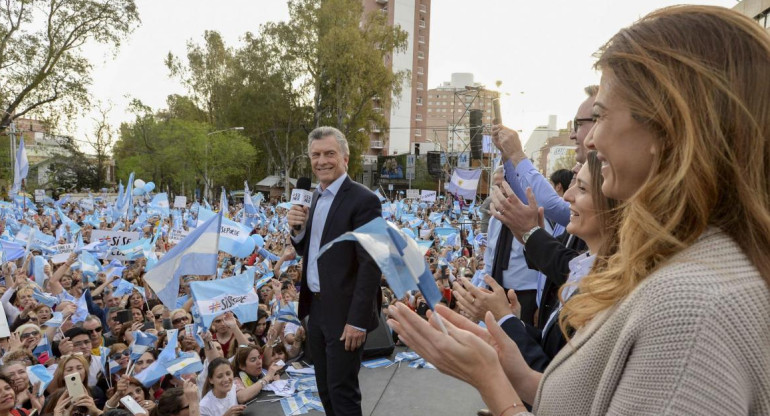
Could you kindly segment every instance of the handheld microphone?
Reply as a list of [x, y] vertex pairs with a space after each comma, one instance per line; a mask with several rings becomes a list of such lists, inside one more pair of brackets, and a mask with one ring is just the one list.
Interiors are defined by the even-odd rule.
[[[297, 181], [297, 186], [292, 190], [291, 197], [291, 203], [294, 205], [299, 205], [307, 207], [310, 207], [312, 203], [312, 192], [310, 192], [311, 180], [307, 177], [300, 177]], [[301, 225], [294, 225], [294, 230], [298, 231], [302, 228]]]

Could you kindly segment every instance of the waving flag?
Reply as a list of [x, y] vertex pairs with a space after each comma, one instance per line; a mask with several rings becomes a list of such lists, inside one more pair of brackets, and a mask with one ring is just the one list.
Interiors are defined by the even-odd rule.
[[61, 312], [53, 312], [52, 314], [52, 318], [42, 324], [45, 326], [50, 327], [59, 327], [62, 325], [63, 321], [63, 313]]
[[134, 343], [133, 341], [130, 346], [130, 359], [134, 361], [138, 360], [146, 351], [154, 347], [159, 337], [149, 333], [145, 333], [141, 331], [133, 331]]
[[179, 358], [166, 363], [165, 367], [168, 373], [176, 377], [187, 374], [194, 374], [203, 371], [203, 364], [197, 353], [193, 352], [184, 352], [179, 354]]
[[148, 388], [159, 381], [164, 375], [169, 374], [166, 368], [166, 364], [176, 359], [177, 358], [176, 349], [178, 342], [176, 329], [167, 330], [167, 344], [158, 356], [158, 359], [143, 371], [135, 375], [135, 378], [141, 382], [144, 386]]
[[116, 297], [122, 296], [129, 295], [133, 292], [134, 288], [133, 284], [123, 279], [119, 279], [112, 283], [114, 288], [113, 291], [113, 296]]
[[102, 272], [102, 267], [100, 263], [92, 254], [87, 251], [82, 251], [78, 257], [83, 275], [91, 282], [95, 281], [97, 277], [97, 273]]
[[38, 302], [46, 305], [47, 306], [52, 307], [59, 302], [58, 298], [50, 294], [43, 293], [38, 287], [33, 287], [33, 296]]
[[40, 340], [36, 346], [33, 351], [33, 355], [37, 358], [38, 362], [43, 363], [47, 362], [51, 358], [53, 357], [53, 354], [50, 343], [46, 334], [43, 334]]
[[163, 218], [167, 218], [169, 215], [169, 208], [170, 206], [167, 194], [165, 193], [157, 193], [153, 198], [151, 202], [147, 211], [151, 215], [155, 214], [159, 215]]
[[219, 211], [223, 213], [223, 215], [227, 218], [229, 218], [229, 209], [228, 202], [226, 194], [226, 190], [223, 186], [221, 191]]
[[252, 229], [256, 226], [260, 218], [258, 208], [254, 205], [253, 201], [247, 191], [244, 196], [244, 206], [241, 220], [241, 224]]
[[24, 257], [25, 253], [25, 250], [23, 245], [16, 242], [8, 241], [4, 240], [0, 240], [0, 245], [2, 246], [3, 260], [5, 262], [9, 262]]
[[[250, 230], [240, 224], [226, 218], [222, 218], [220, 227], [219, 250], [227, 253], [235, 257], [245, 258], [251, 254], [255, 248], [255, 244], [253, 240], [249, 238]], [[199, 208], [198, 223], [200, 223], [218, 215], [207, 209]]]
[[84, 322], [88, 315], [87, 303], [85, 298], [86, 294], [84, 292], [76, 302], [75, 301], [76, 307], [76, 312], [72, 315], [71, 319], [73, 323]]
[[481, 169], [476, 169], [472, 170], [459, 168], [455, 168], [451, 177], [450, 184], [446, 187], [447, 191], [459, 197], [466, 199], [474, 199], [476, 194], [479, 180], [481, 176]]
[[117, 247], [120, 252], [125, 256], [127, 260], [135, 260], [144, 256], [145, 246], [149, 244], [152, 241], [148, 238], [144, 238], [132, 242], [128, 244]]
[[38, 396], [43, 396], [47, 387], [53, 379], [53, 374], [48, 372], [45, 366], [41, 364], [37, 364], [26, 368], [30, 384], [31, 386], [39, 385], [38, 392]]
[[155, 266], [147, 272], [144, 279], [153, 290], [164, 305], [171, 309], [175, 308], [177, 295], [179, 291], [180, 277], [184, 275], [211, 275], [216, 274], [219, 235], [222, 218], [221, 214], [209, 219], [199, 226], [161, 258]]
[[276, 313], [275, 318], [279, 321], [290, 323], [301, 326], [301, 323], [299, 319], [297, 314], [298, 306], [298, 302], [290, 302], [280, 308]]
[[209, 327], [214, 319], [225, 312], [231, 311], [238, 317], [241, 322], [251, 322], [257, 320], [257, 308], [259, 301], [254, 285], [255, 270], [253, 268], [242, 274], [225, 279], [190, 282], [190, 287], [195, 303], [199, 310], [205, 327]]
[[12, 194], [18, 194], [21, 189], [22, 181], [27, 177], [29, 168], [29, 162], [27, 156], [23, 136], [20, 140], [16, 155], [16, 159], [14, 165], [14, 181], [12, 190]]
[[388, 199], [384, 197], [381, 192], [380, 189], [376, 189], [374, 193], [378, 198], [380, 202], [383, 202], [387, 200]]
[[357, 241], [369, 254], [377, 264], [397, 297], [402, 298], [408, 290], [420, 290], [431, 309], [440, 301], [442, 296], [437, 287], [424, 256], [424, 251], [420, 249], [415, 240], [406, 236], [402, 232], [382, 218], [378, 217], [351, 232], [347, 232], [331, 242], [323, 246], [319, 251], [317, 258], [324, 254], [331, 246], [341, 241]]

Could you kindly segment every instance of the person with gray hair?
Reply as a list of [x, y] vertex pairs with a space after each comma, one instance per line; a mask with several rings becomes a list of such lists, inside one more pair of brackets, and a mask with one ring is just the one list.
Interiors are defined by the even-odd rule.
[[317, 258], [320, 247], [349, 231], [353, 230], [381, 216], [381, 205], [376, 195], [364, 186], [353, 181], [348, 176], [349, 146], [342, 132], [332, 127], [318, 127], [309, 134], [308, 151], [313, 171], [319, 182], [310, 208], [295, 204], [288, 213], [288, 221], [292, 229], [292, 243], [303, 261], [299, 308], [299, 319], [308, 316], [308, 348], [314, 364], [319, 395], [327, 415], [361, 415], [361, 395], [358, 379], [366, 333], [378, 327], [381, 298], [379, 282], [381, 273], [375, 262], [358, 243], [346, 242], [333, 246], [323, 255]]

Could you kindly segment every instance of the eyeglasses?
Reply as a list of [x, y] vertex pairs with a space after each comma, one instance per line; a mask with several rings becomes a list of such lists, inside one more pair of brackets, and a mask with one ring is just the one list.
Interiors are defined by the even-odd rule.
[[117, 361], [123, 357], [131, 355], [130, 354], [130, 350], [128, 349], [125, 350], [119, 353], [117, 353], [110, 355], [110, 359], [115, 360]]
[[189, 320], [189, 318], [185, 316], [183, 317], [177, 318], [173, 320], [172, 321], [173, 326], [182, 322], [188, 322]]
[[20, 339], [22, 340], [33, 337], [34, 336], [39, 334], [36, 332], [29, 332], [27, 333], [23, 333], [20, 335]]
[[100, 326], [93, 329], [88, 329], [86, 330], [90, 333], [98, 333], [102, 332], [103, 328], [103, 327]]
[[593, 123], [596, 121], [595, 118], [591, 117], [587, 118], [579, 118], [577, 117], [573, 119], [573, 124], [572, 124], [574, 133], [575, 132], [577, 132], [578, 128], [584, 123], [589, 123], [587, 122]]
[[156, 320], [160, 320], [162, 318], [162, 314], [154, 314], [154, 317]]

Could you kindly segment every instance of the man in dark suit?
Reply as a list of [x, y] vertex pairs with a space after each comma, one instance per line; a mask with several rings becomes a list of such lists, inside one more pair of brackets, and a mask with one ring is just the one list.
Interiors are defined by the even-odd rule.
[[316, 257], [320, 248], [344, 233], [356, 229], [381, 215], [381, 205], [376, 195], [363, 186], [351, 180], [346, 174], [349, 155], [347, 140], [340, 131], [331, 127], [320, 127], [310, 132], [308, 149], [313, 171], [319, 181], [311, 207], [293, 206], [288, 215], [288, 222], [292, 229], [292, 243], [304, 259], [299, 305], [299, 319], [309, 315], [308, 328], [308, 345], [314, 365], [318, 390], [327, 415], [362, 415], [358, 377], [366, 334], [377, 327], [381, 300], [379, 284], [381, 273], [375, 262], [358, 243], [342, 242], [335, 245], [321, 256]]

